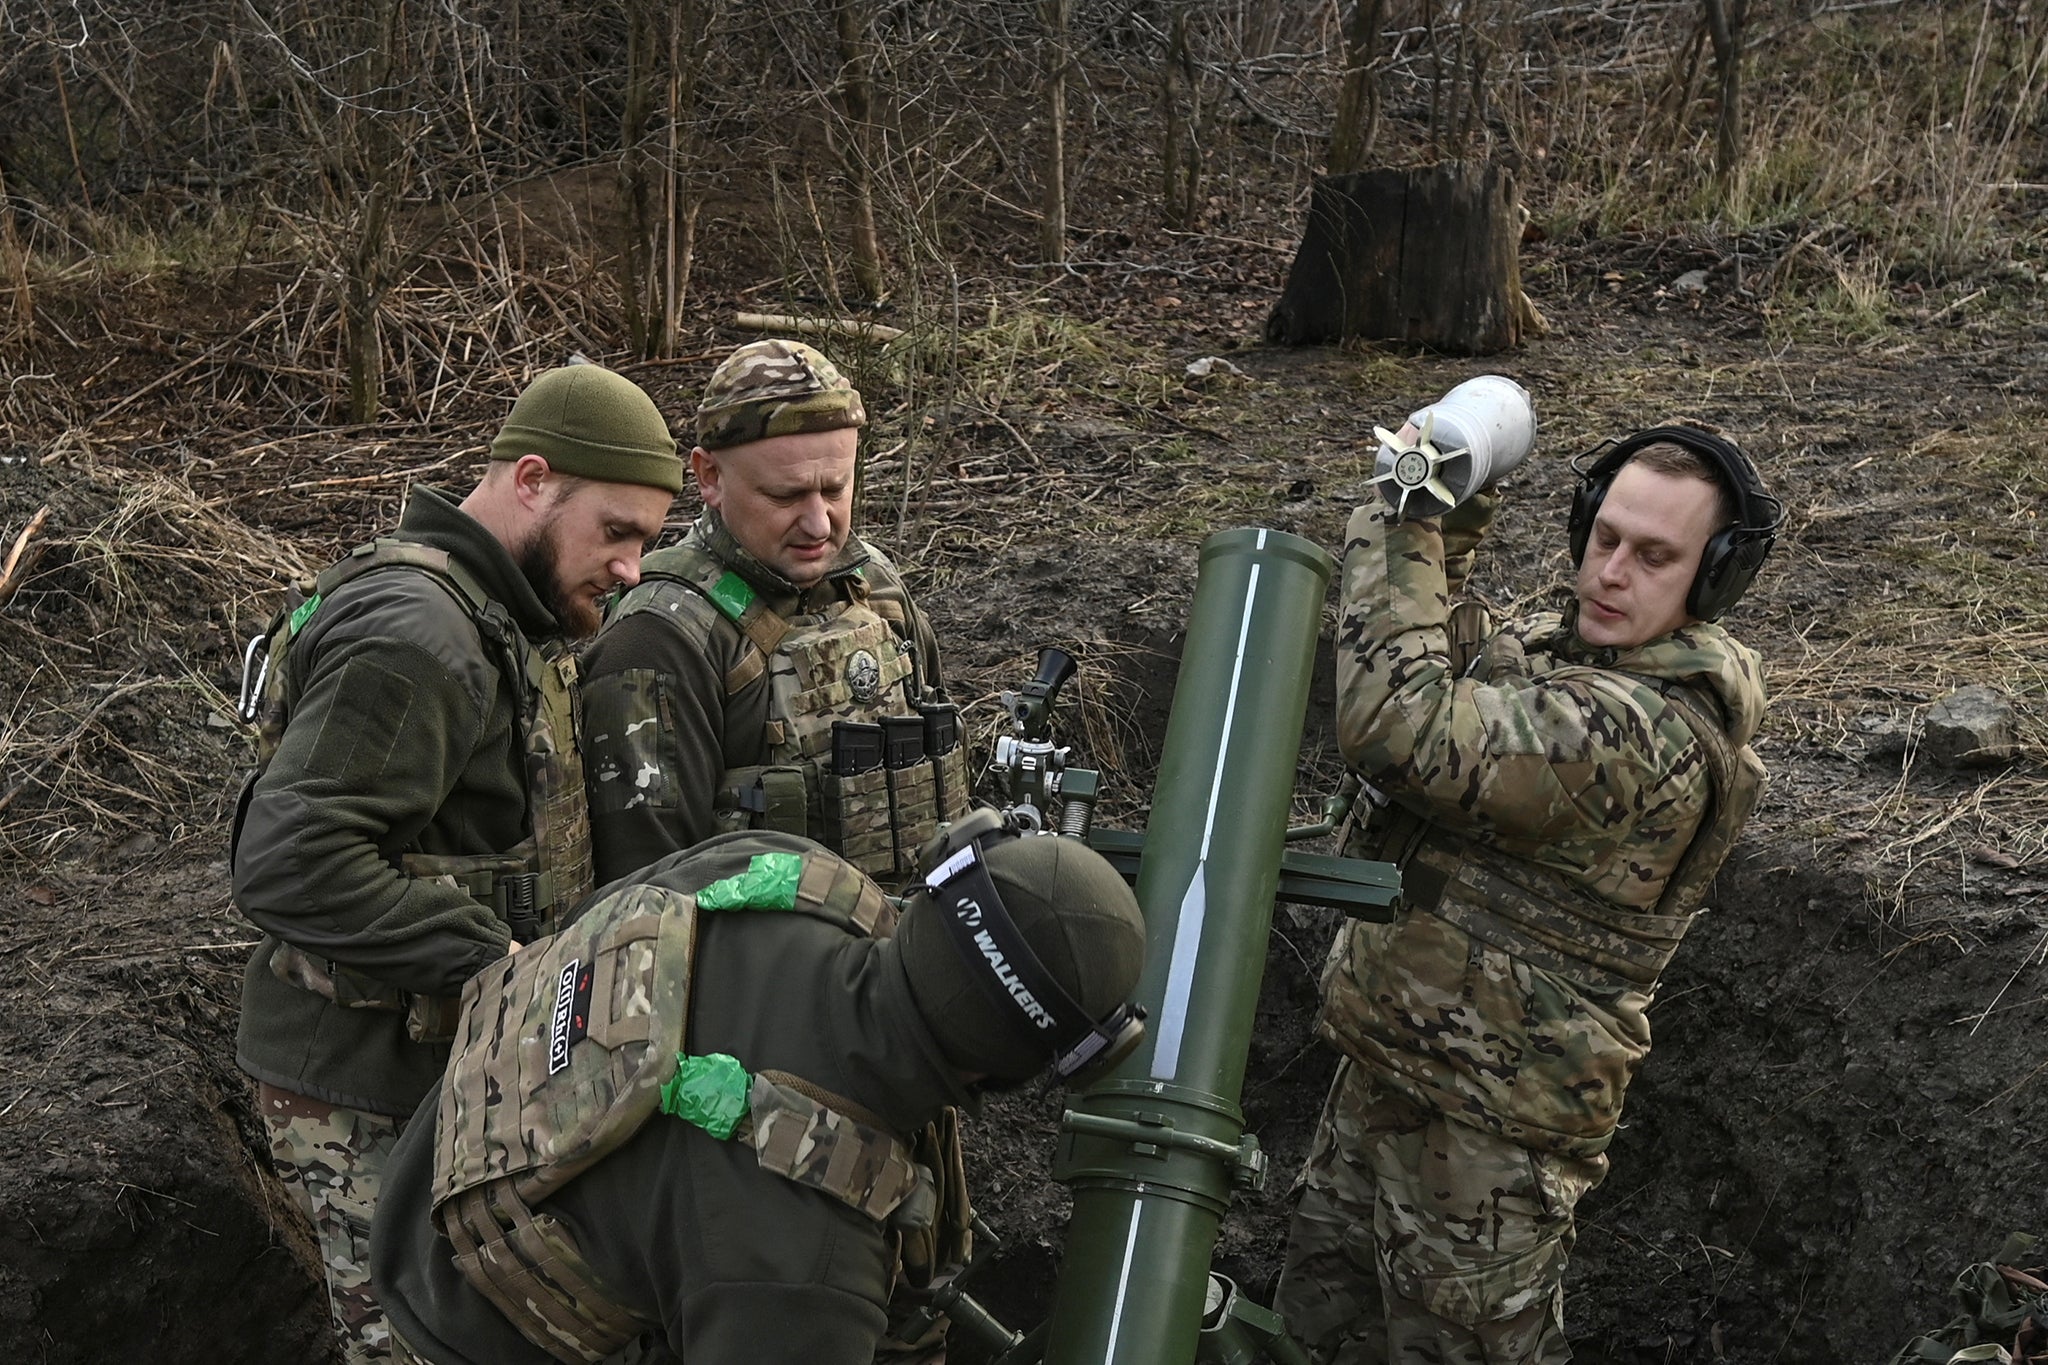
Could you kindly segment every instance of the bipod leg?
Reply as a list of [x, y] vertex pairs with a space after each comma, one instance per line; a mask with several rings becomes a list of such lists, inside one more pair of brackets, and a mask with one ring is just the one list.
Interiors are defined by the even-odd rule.
[[1204, 1365], [1254, 1365], [1262, 1361], [1278, 1365], [1312, 1365], [1309, 1355], [1286, 1332], [1282, 1316], [1244, 1297], [1228, 1277], [1212, 1272], [1208, 1281], [1206, 1311], [1197, 1343], [1196, 1360]]

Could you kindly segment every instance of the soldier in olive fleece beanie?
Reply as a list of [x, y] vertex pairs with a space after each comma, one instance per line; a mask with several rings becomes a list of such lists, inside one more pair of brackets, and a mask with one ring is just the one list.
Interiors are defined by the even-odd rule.
[[675, 493], [682, 489], [685, 469], [664, 418], [646, 392], [626, 377], [592, 363], [574, 363], [542, 374], [521, 394], [491, 448], [491, 459], [505, 462], [529, 454], [540, 455], [557, 472], [605, 482], [643, 484]]

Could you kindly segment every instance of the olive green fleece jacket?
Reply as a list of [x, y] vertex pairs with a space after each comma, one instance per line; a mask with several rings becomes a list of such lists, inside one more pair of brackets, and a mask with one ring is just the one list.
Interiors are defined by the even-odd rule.
[[[648, 1362], [868, 1365], [884, 1328], [895, 1254], [880, 1225], [831, 1197], [759, 1168], [750, 1143], [717, 1139], [681, 1119], [656, 1114], [628, 1141], [536, 1207], [569, 1225], [586, 1259], [620, 1303], [660, 1325]], [[894, 941], [868, 939], [806, 914], [723, 912], [700, 916], [687, 1036], [689, 1052], [734, 1055], [749, 1071], [784, 1069], [868, 1108], [906, 1140], [948, 1105], [966, 1101], [915, 1003]], [[424, 1101], [386, 1166], [372, 1240], [372, 1282], [397, 1334], [430, 1365], [543, 1365], [552, 1358], [534, 1347], [456, 1270], [452, 1245], [433, 1227], [431, 1197], [438, 1098]], [[831, 859], [821, 846], [780, 833], [725, 834], [630, 877], [687, 893], [745, 870], [754, 854], [780, 851]]]
[[768, 609], [789, 622], [844, 599], [856, 575], [866, 584], [869, 603], [914, 650], [916, 687], [944, 696], [938, 645], [928, 621], [912, 602], [894, 565], [876, 547], [855, 536], [817, 584], [801, 590], [739, 546], [717, 512], [706, 510], [680, 544], [644, 557], [640, 584], [618, 602], [581, 664], [590, 750], [586, 769], [595, 776], [630, 753], [620, 675], [634, 669], [654, 672], [660, 691], [663, 770], [680, 775], [673, 805], [635, 804], [620, 810], [593, 790], [591, 813], [595, 870], [599, 884], [625, 876], [671, 853], [689, 848], [719, 831], [713, 805], [723, 771], [768, 762], [771, 686], [765, 671], [728, 694], [726, 678], [753, 648], [735, 623], [695, 589], [675, 589], [683, 547], [699, 546], [746, 581]]
[[[425, 571], [391, 566], [348, 581], [323, 600], [292, 645], [285, 667], [297, 696], [279, 750], [246, 795], [233, 852], [234, 903], [265, 934], [245, 973], [237, 1046], [237, 1063], [258, 1080], [339, 1105], [387, 1115], [409, 1115], [445, 1066], [448, 1047], [410, 1041], [401, 1010], [345, 1008], [277, 977], [270, 963], [279, 941], [415, 995], [450, 995], [509, 946], [508, 925], [454, 886], [402, 872], [403, 854], [472, 855], [508, 851], [528, 835], [522, 727], [514, 681], [451, 589]], [[536, 644], [561, 630], [499, 541], [440, 491], [418, 487], [410, 497], [395, 536], [446, 550]]]

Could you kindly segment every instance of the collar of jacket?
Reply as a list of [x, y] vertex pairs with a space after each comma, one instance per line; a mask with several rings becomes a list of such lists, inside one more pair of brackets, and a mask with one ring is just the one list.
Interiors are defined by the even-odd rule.
[[918, 1007], [894, 940], [874, 941], [863, 972], [866, 982], [857, 1007], [861, 1018], [872, 1022], [877, 1046], [849, 1048], [842, 1064], [848, 1068], [849, 1092], [861, 1098], [901, 1136], [911, 1137], [947, 1105], [978, 1113], [978, 1095], [970, 1091], [947, 1060]]
[[1728, 633], [1718, 622], [1693, 622], [1628, 649], [1588, 646], [1577, 634], [1578, 603], [1568, 602], [1551, 632], [1536, 631], [1525, 643], [1545, 650], [1560, 661], [1685, 683], [1696, 683], [1708, 689], [1722, 708], [1733, 740], [1747, 744], [1761, 726], [1765, 705], [1761, 658], [1755, 652]]
[[519, 628], [533, 641], [560, 636], [562, 627], [550, 608], [543, 603], [507, 549], [489, 530], [466, 513], [448, 493], [430, 486], [416, 485], [409, 495], [398, 528], [400, 537], [446, 551], [472, 574], [492, 599], [506, 608]]
[[791, 615], [810, 609], [810, 595], [831, 584], [836, 599], [838, 582], [860, 570], [869, 561], [869, 551], [860, 537], [851, 534], [838, 556], [831, 562], [820, 582], [801, 589], [742, 547], [717, 510], [706, 508], [692, 531], [712, 554], [748, 582], [778, 614]]

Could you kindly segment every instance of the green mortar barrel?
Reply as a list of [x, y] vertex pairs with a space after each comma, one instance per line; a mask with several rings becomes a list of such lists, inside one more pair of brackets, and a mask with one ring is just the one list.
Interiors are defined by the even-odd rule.
[[1239, 1103], [1290, 809], [1318, 628], [1335, 561], [1319, 546], [1290, 534], [1253, 528], [1222, 532], [1205, 543], [1136, 889], [1147, 924], [1148, 958], [1137, 996], [1148, 1012], [1146, 1041], [1105, 1079], [1074, 1101], [1063, 1123], [1055, 1175], [1074, 1189], [1073, 1208], [1044, 1357], [1054, 1365], [1165, 1365], [1194, 1360], [1218, 1226], [1235, 1191], [1263, 1183], [1264, 1155], [1245, 1131]]

